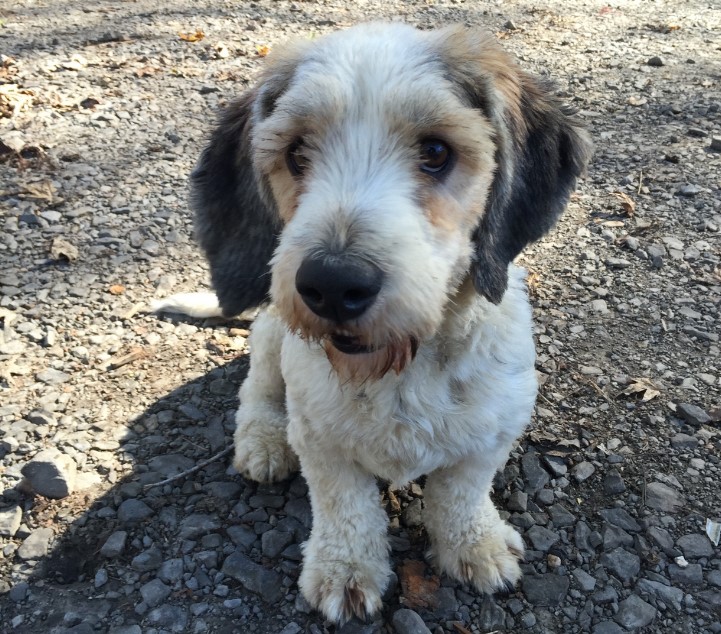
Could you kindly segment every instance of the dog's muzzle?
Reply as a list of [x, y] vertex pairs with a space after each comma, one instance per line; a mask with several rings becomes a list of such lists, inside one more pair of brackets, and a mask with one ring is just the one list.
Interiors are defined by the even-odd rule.
[[[362, 316], [375, 302], [382, 286], [383, 273], [376, 265], [360, 258], [349, 256], [318, 256], [306, 258], [301, 264], [297, 272], [295, 282], [297, 291], [308, 308], [319, 317], [326, 319], [340, 326]], [[331, 336], [332, 343], [339, 351], [349, 354], [371, 352], [373, 348], [361, 344], [358, 338], [343, 332], [342, 328]]]

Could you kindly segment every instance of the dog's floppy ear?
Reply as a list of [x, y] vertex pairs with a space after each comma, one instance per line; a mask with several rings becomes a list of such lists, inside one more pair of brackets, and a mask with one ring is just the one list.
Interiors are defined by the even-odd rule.
[[259, 183], [253, 168], [250, 154], [252, 109], [257, 93], [252, 90], [226, 108], [212, 134], [211, 138], [191, 176], [191, 203], [195, 213], [195, 228], [196, 238], [207, 256], [210, 266], [212, 283], [224, 315], [232, 316], [266, 301], [270, 284], [269, 261], [274, 251], [280, 229], [276, 213], [267, 197], [261, 195]]
[[483, 111], [490, 120], [495, 130], [497, 168], [482, 219], [475, 231], [476, 255], [471, 272], [476, 290], [493, 303], [500, 303], [507, 286], [508, 265], [525, 246], [541, 237], [552, 228], [564, 209], [579, 177], [584, 171], [590, 155], [590, 143], [582, 125], [554, 94], [550, 82], [531, 76], [520, 69], [489, 35], [458, 28], [445, 31], [445, 56], [450, 78], [462, 91], [472, 106]]
[[271, 281], [269, 262], [277, 245], [281, 224], [270, 189], [253, 166], [251, 145], [254, 125], [273, 113], [276, 102], [285, 91], [292, 78], [304, 47], [302, 42], [272, 55], [256, 87], [233, 102], [224, 110], [191, 176], [191, 204], [195, 213], [195, 234], [209, 261], [212, 283], [224, 315], [233, 316], [267, 301]]

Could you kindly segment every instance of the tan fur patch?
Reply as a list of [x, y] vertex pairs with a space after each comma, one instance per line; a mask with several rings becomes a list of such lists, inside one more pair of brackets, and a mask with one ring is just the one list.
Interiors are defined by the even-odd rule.
[[412, 336], [401, 341], [389, 343], [382, 348], [371, 353], [349, 355], [339, 351], [328, 341], [324, 341], [323, 346], [327, 357], [333, 368], [343, 380], [358, 383], [382, 379], [391, 369], [398, 376], [415, 357], [418, 347], [418, 340]]

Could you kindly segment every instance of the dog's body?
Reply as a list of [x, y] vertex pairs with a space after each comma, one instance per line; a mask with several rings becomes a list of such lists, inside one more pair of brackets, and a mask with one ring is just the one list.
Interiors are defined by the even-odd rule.
[[234, 314], [263, 301], [270, 286], [271, 306], [257, 318], [251, 339], [252, 368], [240, 391], [235, 464], [247, 476], [264, 481], [284, 478], [300, 465], [309, 487], [314, 519], [311, 537], [305, 547], [300, 586], [308, 601], [336, 621], [377, 611], [390, 572], [386, 534], [387, 517], [378, 504], [376, 476], [401, 484], [426, 473], [425, 522], [439, 569], [486, 592], [517, 581], [523, 540], [498, 514], [489, 497], [493, 477], [530, 418], [536, 393], [531, 317], [522, 272], [510, 263], [521, 249], [549, 229], [561, 212], [587, 159], [588, 147], [583, 131], [551, 94], [548, 86], [524, 73], [488, 37], [456, 27], [427, 33], [397, 25], [364, 25], [274, 54], [257, 87], [228, 109], [193, 175], [198, 237], [209, 258], [216, 292], [225, 314]]

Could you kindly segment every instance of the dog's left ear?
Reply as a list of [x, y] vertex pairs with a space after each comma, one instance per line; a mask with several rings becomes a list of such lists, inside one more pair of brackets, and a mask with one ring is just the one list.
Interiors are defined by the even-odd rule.
[[483, 111], [495, 129], [495, 158], [497, 166], [484, 214], [474, 234], [476, 253], [471, 272], [476, 290], [493, 303], [499, 304], [507, 287], [509, 263], [530, 243], [538, 239], [551, 229], [563, 211], [580, 175], [584, 172], [591, 152], [589, 137], [582, 125], [554, 94], [552, 83], [523, 72], [511, 57], [504, 52], [491, 36], [475, 31], [452, 27], [441, 32], [441, 45], [449, 76], [471, 106]]

